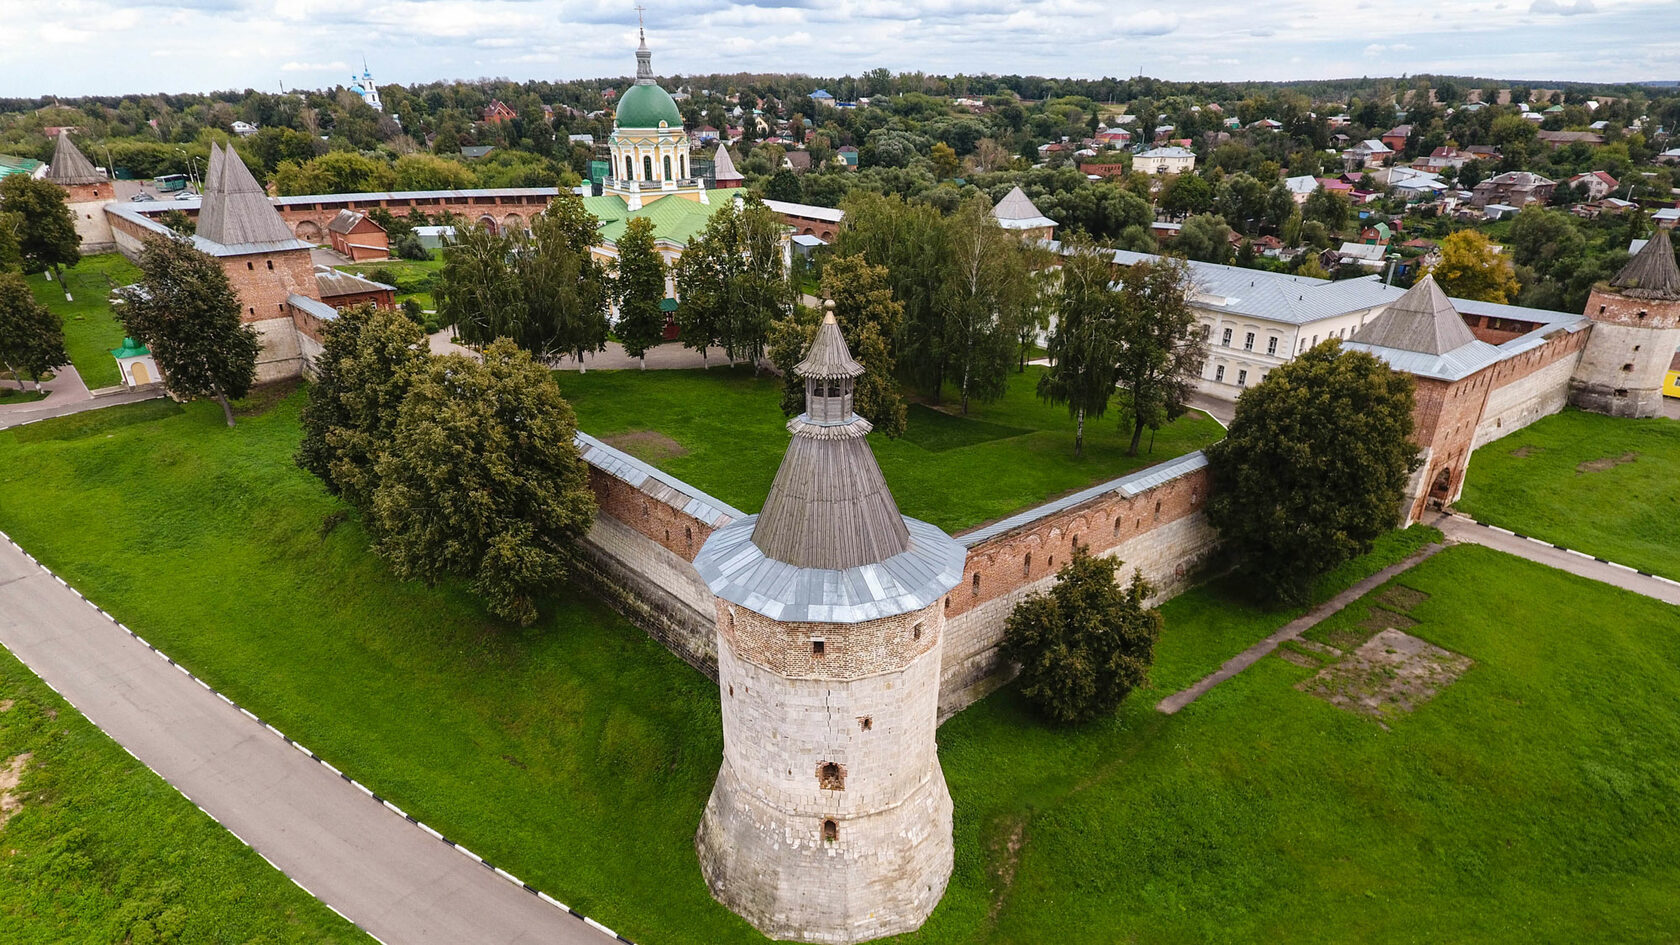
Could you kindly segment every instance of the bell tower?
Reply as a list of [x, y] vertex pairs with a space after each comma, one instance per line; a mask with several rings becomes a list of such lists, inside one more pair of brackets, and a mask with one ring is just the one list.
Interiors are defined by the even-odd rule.
[[1621, 417], [1647, 418], [1661, 415], [1665, 373], [1680, 342], [1680, 276], [1667, 229], [1660, 228], [1612, 281], [1591, 291], [1585, 313], [1594, 323], [1584, 351], [1571, 382], [1570, 403], [1583, 409]]
[[773, 939], [851, 944], [919, 928], [943, 895], [953, 862], [952, 804], [937, 757], [935, 737], [944, 624], [942, 597], [962, 580], [966, 549], [935, 527], [901, 515], [865, 438], [871, 425], [853, 411], [854, 383], [865, 369], [851, 357], [830, 303], [814, 342], [795, 372], [805, 381], [806, 411], [788, 423], [792, 438], [762, 511], [712, 533], [694, 563], [716, 597], [718, 666], [724, 737], [724, 758], [695, 840], [700, 863], [714, 897]]

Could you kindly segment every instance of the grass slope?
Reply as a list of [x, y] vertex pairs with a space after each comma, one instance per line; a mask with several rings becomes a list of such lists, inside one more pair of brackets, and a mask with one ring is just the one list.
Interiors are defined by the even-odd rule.
[[[1490, 941], [1671, 941], [1680, 931], [1671, 891], [1680, 879], [1677, 744], [1680, 738], [1680, 669], [1672, 645], [1680, 610], [1478, 548], [1447, 550], [1401, 579], [1433, 596], [1415, 609], [1416, 634], [1477, 661], [1464, 679], [1388, 731], [1291, 688], [1311, 671], [1268, 658], [1171, 718], [1151, 706], [1293, 616], [1249, 611], [1224, 584], [1170, 602], [1152, 689], [1137, 694], [1112, 721], [1073, 730], [1045, 729], [1006, 688], [941, 728], [941, 757], [956, 803], [956, 870], [943, 904], [911, 942]], [[763, 941], [708, 897], [691, 840], [721, 753], [716, 690], [710, 683], [588, 598], [550, 603], [540, 626], [523, 632], [492, 625], [458, 589], [397, 584], [370, 554], [354, 520], [323, 534], [322, 520], [339, 506], [288, 461], [298, 435], [295, 395], [228, 432], [213, 405], [141, 404], [0, 432], [0, 448], [19, 461], [0, 470], [0, 524], [77, 586], [202, 676], [382, 794], [505, 868], [638, 940], [685, 945]], [[1391, 538], [1320, 588], [1326, 594], [1432, 537], [1422, 529]]]
[[0, 830], [0, 940], [16, 945], [74, 942], [371, 943], [371, 939], [308, 895], [110, 740], [4, 650], [0, 648], [0, 770], [21, 753], [31, 754], [17, 791], [22, 807]]
[[1669, 578], [1680, 579], [1680, 422], [1664, 418], [1641, 420], [1620, 419], [1568, 409], [1476, 450], [1458, 509], [1480, 520]]
[[26, 277], [35, 296], [62, 318], [69, 357], [88, 388], [95, 389], [121, 384], [121, 375], [109, 350], [119, 347], [123, 339], [123, 329], [111, 310], [109, 295], [114, 288], [134, 282], [139, 278], [139, 270], [118, 252], [84, 257], [77, 266], [62, 273], [75, 301], [66, 303], [62, 284], [39, 274]]
[[[1131, 458], [1112, 418], [1088, 423], [1084, 457], [1073, 456], [1073, 424], [1065, 409], [1041, 403], [1034, 394], [1041, 368], [1013, 375], [1006, 396], [996, 404], [974, 405], [966, 418], [913, 404], [906, 434], [897, 440], [871, 436], [871, 445], [903, 513], [954, 531], [972, 527], [1060, 495], [1206, 446], [1223, 435], [1218, 423], [1196, 411], [1160, 430], [1152, 451]], [[576, 410], [581, 428], [598, 437], [648, 429], [672, 437], [687, 453], [656, 462], [660, 468], [746, 511], [760, 509], [787, 445], [786, 419], [778, 409], [781, 379], [742, 368], [695, 371], [623, 371], [557, 372], [556, 379]]]

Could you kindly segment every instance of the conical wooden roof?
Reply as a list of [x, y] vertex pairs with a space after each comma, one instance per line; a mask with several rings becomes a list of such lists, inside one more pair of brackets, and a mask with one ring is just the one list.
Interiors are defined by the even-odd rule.
[[857, 377], [865, 372], [865, 368], [853, 359], [832, 310], [832, 301], [830, 301], [821, 326], [805, 358], [794, 367], [795, 373], [804, 378], [838, 378]]
[[196, 233], [206, 240], [226, 246], [288, 242], [293, 241], [293, 234], [269, 200], [266, 193], [231, 147], [224, 149], [213, 143]]
[[1662, 300], [1680, 300], [1680, 267], [1676, 266], [1673, 249], [1666, 228], [1659, 227], [1654, 235], [1609, 284], [1621, 294], [1632, 297]]
[[[854, 413], [841, 424], [813, 424], [803, 416], [791, 422], [792, 439], [752, 533], [752, 541], [768, 558], [801, 568], [840, 570], [881, 562], [910, 549], [910, 533], [865, 437], [870, 425]], [[806, 357], [794, 370], [806, 378], [850, 379], [865, 371], [852, 357], [830, 309]]]
[[1426, 275], [1382, 313], [1351, 336], [1351, 340], [1369, 345], [1436, 355], [1444, 354], [1475, 342], [1475, 338], [1450, 300], [1430, 275]]
[[714, 180], [742, 180], [742, 176], [737, 170], [729, 153], [725, 142], [720, 141], [714, 160]]
[[61, 131], [56, 141], [54, 153], [44, 178], [61, 185], [100, 183], [104, 180], [92, 163], [71, 141], [67, 132]]

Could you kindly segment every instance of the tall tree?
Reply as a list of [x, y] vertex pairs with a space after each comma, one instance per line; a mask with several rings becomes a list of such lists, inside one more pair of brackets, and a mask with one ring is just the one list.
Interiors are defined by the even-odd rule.
[[54, 183], [22, 174], [13, 174], [0, 179], [0, 203], [13, 218], [19, 257], [26, 272], [38, 272], [50, 269], [62, 282], [61, 268], [75, 266], [80, 260], [80, 238], [76, 232], [74, 215], [68, 206], [65, 191]]
[[1449, 296], [1504, 304], [1516, 295], [1520, 288], [1510, 260], [1496, 251], [1487, 236], [1475, 230], [1461, 230], [1444, 238], [1440, 245], [1440, 260], [1428, 270]]
[[502, 338], [485, 347], [481, 361], [459, 355], [433, 357], [416, 376], [399, 410], [394, 435], [376, 466], [378, 484], [373, 503], [378, 550], [399, 577], [435, 583], [450, 575], [466, 579], [494, 615], [527, 627], [537, 620], [537, 597], [560, 586], [578, 544], [590, 526], [596, 506], [585, 466], [573, 442], [576, 429], [574, 413], [560, 395], [551, 372], [512, 342]]
[[611, 290], [609, 277], [590, 251], [596, 242], [599, 220], [590, 213], [577, 195], [562, 190], [545, 211], [533, 218], [530, 239], [521, 244], [514, 258], [514, 271], [524, 295], [522, 332], [512, 339], [541, 359], [547, 360], [570, 354], [584, 370], [583, 355], [604, 350], [609, 330], [607, 314]]
[[984, 194], [977, 193], [964, 202], [947, 222], [952, 253], [950, 286], [944, 296], [949, 310], [949, 373], [959, 388], [962, 413], [967, 414], [971, 400], [987, 402], [1000, 398], [1007, 388], [1010, 364], [1016, 352], [1016, 325], [1023, 321], [1034, 298], [1029, 266], [1020, 241], [1000, 227], [991, 212], [991, 204]]
[[1065, 405], [1076, 422], [1075, 454], [1082, 455], [1084, 430], [1086, 417], [1099, 418], [1105, 413], [1114, 390], [1115, 370], [1119, 355], [1117, 294], [1109, 289], [1111, 253], [1092, 246], [1080, 246], [1064, 258], [1060, 273], [1060, 284], [1056, 299], [1056, 325], [1050, 336], [1048, 350], [1051, 365], [1038, 382], [1038, 396], [1047, 402]]
[[394, 436], [399, 409], [413, 379], [430, 357], [423, 331], [403, 313], [369, 304], [344, 308], [326, 330], [321, 354], [315, 358], [316, 374], [301, 416], [303, 438], [296, 456], [297, 463], [323, 480], [328, 489], [365, 512], [370, 508], [377, 485], [377, 461]]
[[42, 374], [68, 361], [61, 319], [36, 299], [23, 277], [17, 273], [0, 271], [0, 363], [13, 373], [20, 390], [25, 389], [22, 375], [26, 372], [34, 376], [38, 390]]
[[1056, 723], [1075, 724], [1111, 714], [1132, 690], [1145, 683], [1163, 623], [1160, 612], [1145, 605], [1155, 589], [1136, 571], [1127, 587], [1119, 587], [1114, 574], [1123, 563], [1111, 557], [1092, 557], [1084, 546], [1077, 546], [1049, 592], [1036, 594], [1018, 603], [1007, 619], [1001, 651], [1005, 659], [1021, 666], [1018, 684], [1022, 696], [1038, 711]]
[[1398, 524], [1404, 487], [1418, 460], [1413, 434], [1414, 381], [1367, 353], [1342, 349], [1333, 339], [1272, 370], [1261, 383], [1243, 393], [1226, 437], [1207, 449], [1213, 480], [1206, 514], [1260, 596], [1291, 603], [1304, 602], [1318, 576], [1370, 547], [1373, 540]]
[[153, 234], [145, 238], [139, 261], [141, 280], [125, 294], [119, 315], [128, 334], [149, 348], [164, 377], [166, 388], [174, 395], [188, 398], [211, 397], [221, 404], [228, 427], [236, 425], [229, 400], [245, 396], [254, 381], [256, 359], [262, 345], [255, 330], [241, 322], [241, 303], [219, 262], [176, 235]]
[[937, 209], [926, 204], [906, 204], [901, 198], [854, 190], [843, 203], [846, 214], [837, 242], [840, 254], [860, 254], [872, 265], [886, 267], [893, 296], [904, 308], [904, 322], [893, 343], [900, 370], [912, 384], [926, 393], [934, 403], [939, 404], [949, 362], [949, 308], [943, 295], [949, 283], [949, 268], [953, 256], [949, 242], [950, 233]]
[[442, 251], [443, 264], [439, 276], [439, 311], [445, 323], [455, 326], [458, 336], [472, 344], [482, 344], [500, 337], [512, 337], [517, 331], [517, 321], [522, 315], [523, 293], [513, 274], [511, 238], [494, 232], [489, 228], [473, 222], [455, 226], [455, 236], [446, 243]]
[[684, 346], [703, 350], [713, 344], [723, 347], [732, 365], [738, 357], [751, 361], [756, 369], [768, 342], [772, 324], [790, 311], [792, 292], [783, 261], [783, 225], [776, 214], [755, 198], [713, 213], [701, 235], [690, 241], [675, 269], [679, 301], [677, 319]]
[[1116, 325], [1119, 347], [1116, 377], [1123, 417], [1133, 425], [1128, 454], [1137, 456], [1144, 428], [1154, 430], [1183, 414], [1205, 359], [1206, 347], [1187, 296], [1191, 283], [1186, 265], [1171, 257], [1163, 257], [1157, 262], [1142, 262], [1126, 268], [1120, 273]]
[[[862, 256], [837, 256], [825, 266], [821, 291], [834, 305], [837, 322], [855, 359], [867, 369], [856, 381], [854, 392], [854, 410], [881, 433], [891, 438], [903, 434], [907, 418], [907, 407], [895, 370], [891, 340], [903, 320], [903, 307], [892, 297], [885, 268], [870, 265]], [[774, 326], [770, 358], [784, 376], [783, 411], [791, 417], [804, 409], [804, 385], [791, 368], [802, 360], [821, 322], [818, 311], [802, 308]]]
[[661, 305], [665, 297], [665, 263], [655, 244], [653, 222], [645, 216], [629, 219], [625, 232], [617, 242], [618, 260], [613, 289], [619, 317], [614, 329], [627, 354], [638, 359], [645, 370], [645, 351], [659, 344], [663, 337], [664, 317]]

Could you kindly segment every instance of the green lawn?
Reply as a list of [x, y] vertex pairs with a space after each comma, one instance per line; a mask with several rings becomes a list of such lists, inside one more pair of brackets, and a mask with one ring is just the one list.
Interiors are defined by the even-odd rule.
[[1482, 521], [1680, 581], [1680, 422], [1663, 418], [1643, 420], [1620, 419], [1568, 409], [1482, 447], [1474, 453], [1458, 509]]
[[[1293, 689], [1310, 671], [1270, 657], [1171, 718], [1151, 707], [1294, 616], [1250, 611], [1227, 583], [1170, 601], [1152, 689], [1138, 693], [1113, 721], [1073, 730], [1048, 730], [1028, 717], [1009, 687], [941, 728], [941, 757], [956, 802], [957, 866], [945, 900], [913, 942], [1490, 941], [1672, 941], [1679, 932], [1679, 813], [1680, 671], [1673, 654], [1678, 610], [1472, 546], [1448, 550], [1401, 579], [1428, 594], [1413, 632], [1477, 661], [1467, 675], [1433, 702], [1384, 728]], [[148, 402], [0, 432], [0, 450], [19, 460], [0, 470], [0, 525], [94, 599], [201, 676], [371, 788], [506, 869], [639, 941], [693, 945], [763, 941], [708, 897], [691, 843], [722, 750], [716, 687], [589, 598], [549, 602], [537, 627], [516, 631], [489, 622], [465, 593], [393, 582], [354, 520], [322, 528], [339, 505], [289, 462], [298, 434], [296, 394], [226, 431], [214, 405]], [[1391, 538], [1320, 587], [1322, 597], [1433, 537], [1422, 528]], [[1019, 830], [1018, 863], [1006, 851]]]
[[35, 391], [32, 387], [32, 382], [26, 378], [25, 384], [29, 386], [22, 390], [12, 385], [16, 383], [9, 375], [0, 380], [0, 405], [26, 403], [41, 400], [46, 396], [45, 392]]
[[20, 755], [29, 754], [16, 792], [22, 806], [0, 830], [0, 937], [9, 944], [80, 942], [371, 943], [371, 939], [313, 899], [120, 748], [4, 650], [0, 648], [0, 770]]
[[[1073, 424], [1065, 409], [1044, 404], [1033, 394], [1041, 368], [1029, 368], [1025, 374], [1013, 374], [1007, 395], [997, 403], [972, 405], [969, 417], [954, 416], [951, 396], [942, 410], [912, 404], [906, 435], [896, 440], [871, 436], [874, 452], [903, 512], [951, 531], [969, 528], [1106, 479], [1204, 447], [1223, 435], [1218, 423], [1195, 411], [1158, 432], [1152, 451], [1134, 458], [1124, 454], [1130, 438], [1121, 436], [1113, 417], [1088, 423], [1084, 457], [1073, 455]], [[577, 412], [580, 428], [599, 437], [650, 430], [670, 437], [687, 452], [671, 457], [668, 450], [642, 457], [703, 490], [749, 512], [759, 510], [787, 445], [786, 419], [779, 410], [780, 379], [767, 374], [755, 378], [749, 368], [716, 367], [708, 371], [620, 371], [556, 372], [557, 381]]]
[[109, 297], [112, 289], [139, 280], [139, 270], [118, 252], [84, 257], [78, 265], [63, 273], [74, 301], [66, 303], [62, 284], [39, 274], [26, 277], [37, 298], [62, 318], [69, 357], [89, 389], [120, 385], [121, 376], [110, 350], [121, 346], [124, 331], [110, 308]]

